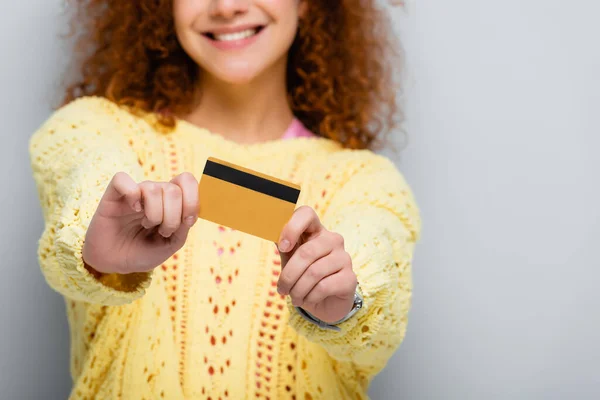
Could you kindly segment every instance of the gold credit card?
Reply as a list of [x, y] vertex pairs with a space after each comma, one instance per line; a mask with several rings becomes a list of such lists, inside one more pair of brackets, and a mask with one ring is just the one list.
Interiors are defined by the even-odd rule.
[[300, 186], [211, 157], [207, 161], [199, 186], [199, 199], [200, 207], [198, 217], [243, 232], [277, 243], [282, 230], [290, 219], [295, 209], [300, 193]]

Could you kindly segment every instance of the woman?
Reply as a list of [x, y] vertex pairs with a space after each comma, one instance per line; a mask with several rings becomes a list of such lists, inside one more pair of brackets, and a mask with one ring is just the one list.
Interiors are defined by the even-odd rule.
[[[387, 17], [372, 1], [244, 0], [132, 0], [80, 1], [74, 20], [81, 32], [76, 63], [81, 79], [69, 86], [65, 104], [35, 134], [30, 143], [31, 159], [46, 223], [39, 247], [40, 266], [50, 286], [66, 297], [72, 344], [73, 398], [140, 399], [317, 399], [366, 398], [370, 380], [383, 368], [404, 337], [411, 294], [411, 259], [420, 228], [419, 214], [410, 189], [392, 163], [368, 150], [386, 129], [393, 128], [397, 112], [390, 56], [395, 51]], [[299, 207], [283, 230], [278, 245], [198, 218], [198, 180], [210, 155], [301, 185]]]

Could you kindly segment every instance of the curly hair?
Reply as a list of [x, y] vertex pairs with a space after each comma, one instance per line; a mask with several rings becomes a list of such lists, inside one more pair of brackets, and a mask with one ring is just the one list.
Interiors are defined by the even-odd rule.
[[[288, 96], [293, 113], [308, 129], [319, 135], [340, 143], [343, 147], [356, 149], [373, 148], [382, 143], [382, 137], [400, 124], [403, 116], [397, 101], [399, 90], [397, 69], [400, 65], [400, 47], [393, 32], [389, 12], [376, 4], [379, 0], [307, 0], [308, 10], [300, 24], [289, 54], [287, 74]], [[76, 0], [71, 22], [72, 34], [76, 35], [72, 70], [66, 75], [79, 77], [68, 83], [64, 104], [82, 96], [96, 95], [143, 112], [157, 113], [159, 123], [168, 129], [177, 125], [173, 116], [190, 111], [194, 93], [195, 82], [199, 79], [199, 68], [180, 46], [175, 32], [171, 0]]]

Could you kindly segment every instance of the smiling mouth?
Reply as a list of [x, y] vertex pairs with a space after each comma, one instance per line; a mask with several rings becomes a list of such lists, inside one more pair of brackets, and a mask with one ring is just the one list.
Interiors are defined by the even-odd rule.
[[225, 42], [241, 40], [254, 36], [260, 32], [265, 26], [257, 26], [257, 27], [246, 29], [242, 31], [229, 33], [218, 33], [208, 32], [204, 33], [205, 36], [213, 40], [221, 42]]

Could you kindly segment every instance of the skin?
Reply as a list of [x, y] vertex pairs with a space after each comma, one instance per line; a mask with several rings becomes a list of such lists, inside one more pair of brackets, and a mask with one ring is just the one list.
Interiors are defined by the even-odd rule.
[[[300, 18], [306, 8], [301, 0], [174, 0], [174, 13], [176, 33], [183, 48], [198, 65], [201, 71], [198, 93], [202, 94], [194, 110], [182, 118], [239, 143], [250, 143], [278, 139], [294, 118], [288, 103], [285, 78], [288, 51], [294, 39]], [[243, 26], [248, 24], [266, 26], [254, 44], [244, 49], [224, 51], [216, 48], [202, 35], [207, 31]]]
[[[285, 74], [287, 55], [306, 7], [303, 0], [174, 0], [174, 14], [177, 35], [184, 49], [197, 64], [201, 71], [197, 105], [190, 114], [180, 117], [219, 134], [235, 143], [255, 143], [279, 138], [292, 121], [293, 115], [287, 101]], [[186, 172], [167, 182], [136, 182], [123, 172], [115, 175], [108, 186], [89, 225], [83, 250], [83, 258], [87, 268], [96, 275], [113, 273], [124, 274], [150, 271], [163, 263], [184, 245], [189, 231], [196, 222], [199, 208], [196, 177]], [[300, 207], [283, 230], [278, 246], [282, 261], [282, 270], [278, 284], [278, 292], [290, 296], [293, 304], [304, 309], [325, 322], [334, 322], [344, 317], [351, 309], [357, 282], [349, 254], [345, 251], [343, 237], [326, 229], [311, 207]], [[212, 45], [204, 33], [229, 27], [238, 27], [246, 24], [266, 26], [252, 46], [236, 50], [221, 50]]]

